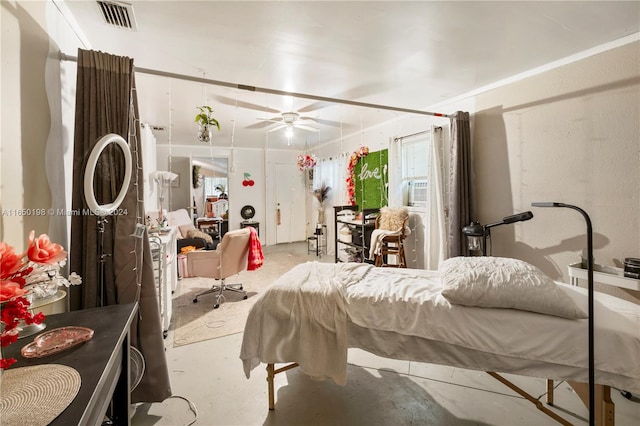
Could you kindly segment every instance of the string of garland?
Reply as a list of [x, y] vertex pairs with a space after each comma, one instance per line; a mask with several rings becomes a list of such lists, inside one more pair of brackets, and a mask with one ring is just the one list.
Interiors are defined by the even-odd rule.
[[348, 175], [346, 179], [347, 187], [348, 202], [352, 205], [356, 205], [355, 182], [355, 166], [361, 158], [369, 154], [369, 148], [365, 146], [362, 146], [352, 154], [348, 165]]

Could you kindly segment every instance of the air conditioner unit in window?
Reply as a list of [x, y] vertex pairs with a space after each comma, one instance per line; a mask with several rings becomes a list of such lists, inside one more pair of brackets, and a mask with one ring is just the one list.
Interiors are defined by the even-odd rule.
[[413, 180], [415, 181], [410, 181], [408, 186], [409, 192], [408, 202], [409, 206], [422, 207], [427, 207], [428, 197], [428, 184], [426, 180]]

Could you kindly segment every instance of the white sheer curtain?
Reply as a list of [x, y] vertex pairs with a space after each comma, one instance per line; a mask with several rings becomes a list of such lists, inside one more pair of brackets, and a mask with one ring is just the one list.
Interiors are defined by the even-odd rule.
[[[446, 257], [446, 233], [444, 208], [443, 153], [443, 131], [441, 127], [432, 126], [430, 132], [423, 132], [429, 134], [423, 138], [428, 140], [429, 155], [423, 161], [431, 161], [426, 175], [420, 178], [427, 178], [429, 191], [426, 210], [414, 208], [412, 214], [419, 216], [416, 223], [420, 223], [420, 229], [412, 229], [413, 241], [406, 241], [406, 250], [417, 257], [413, 262], [408, 258], [409, 264], [415, 267], [435, 270]], [[402, 141], [403, 137], [391, 139], [389, 146], [389, 205], [393, 207], [407, 205], [407, 196], [402, 194], [407, 190], [403, 181]]]
[[[348, 161], [348, 156], [344, 154], [339, 155], [326, 159], [320, 159], [314, 169], [313, 182], [313, 190], [319, 188], [323, 184], [331, 188], [324, 203], [325, 217], [325, 223], [327, 226], [327, 254], [335, 254], [335, 248], [333, 244], [335, 234], [334, 223], [334, 211], [333, 206], [344, 205], [348, 203], [346, 195], [346, 177]], [[317, 216], [317, 211], [320, 207], [318, 202], [314, 196], [312, 207], [312, 215], [311, 222], [315, 223]]]
[[401, 138], [391, 138], [389, 142], [388, 158], [389, 170], [388, 177], [389, 175], [388, 202], [390, 207], [397, 207], [403, 205], [403, 190], [402, 167], [402, 162], [401, 157], [402, 153], [401, 146]]
[[443, 190], [443, 166], [442, 162], [443, 146], [442, 127], [431, 126], [431, 159], [432, 163], [430, 169], [429, 184], [429, 196], [427, 220], [426, 224], [425, 259], [425, 269], [437, 270], [438, 266], [446, 257], [446, 235]]

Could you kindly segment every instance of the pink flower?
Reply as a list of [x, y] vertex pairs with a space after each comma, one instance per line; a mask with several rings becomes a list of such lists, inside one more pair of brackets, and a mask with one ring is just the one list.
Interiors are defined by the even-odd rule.
[[11, 276], [20, 270], [25, 264], [21, 261], [25, 254], [19, 255], [16, 254], [13, 248], [4, 242], [0, 242], [0, 278], [7, 278]]
[[18, 296], [23, 296], [26, 292], [21, 286], [20, 284], [12, 281], [0, 280], [0, 302], [4, 302], [12, 299]]
[[29, 247], [27, 251], [27, 255], [32, 262], [52, 264], [66, 259], [67, 253], [64, 251], [63, 247], [56, 243], [52, 243], [47, 235], [45, 234], [40, 235], [36, 240], [34, 237], [36, 233], [32, 230], [29, 235]]

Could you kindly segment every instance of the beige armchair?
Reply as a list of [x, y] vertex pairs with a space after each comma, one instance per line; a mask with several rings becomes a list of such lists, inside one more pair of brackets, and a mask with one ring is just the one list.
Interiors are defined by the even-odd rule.
[[217, 293], [216, 302], [213, 307], [215, 309], [219, 307], [221, 302], [224, 298], [223, 292], [227, 290], [242, 293], [244, 300], [248, 297], [241, 284], [226, 284], [226, 279], [247, 269], [250, 244], [250, 230], [245, 228], [227, 232], [215, 250], [195, 251], [187, 253], [187, 267], [191, 276], [215, 278], [213, 279], [221, 281], [219, 285], [214, 285], [209, 289], [196, 295], [192, 303], [197, 303], [200, 296], [210, 293]]

